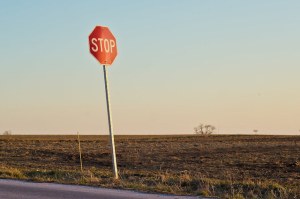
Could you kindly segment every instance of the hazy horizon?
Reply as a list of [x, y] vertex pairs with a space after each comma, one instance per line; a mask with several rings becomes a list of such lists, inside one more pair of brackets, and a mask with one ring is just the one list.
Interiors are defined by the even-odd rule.
[[[233, 132], [227, 131], [229, 132], [220, 132], [217, 128], [213, 133], [213, 135], [300, 135], [300, 132], [288, 131], [290, 132], [280, 132], [271, 130], [267, 131], [259, 131], [256, 133], [251, 130], [246, 131], [240, 130], [236, 130]], [[77, 135], [78, 131], [70, 132], [19, 132], [14, 132], [10, 130], [5, 130], [8, 131], [13, 135]], [[162, 133], [157, 133], [153, 132], [147, 133], [137, 133], [139, 132], [133, 133], [127, 132], [123, 133], [115, 132], [115, 135], [195, 135], [194, 131], [189, 131], [191, 132], [182, 132]], [[79, 132], [80, 135], [109, 135], [108, 132]]]
[[96, 25], [108, 26], [117, 39], [118, 55], [113, 65], [108, 68], [113, 121], [115, 134], [193, 134], [193, 128], [200, 123], [211, 124], [217, 127], [215, 133], [236, 134], [254, 134], [253, 129], [258, 129], [258, 134], [300, 134], [300, 55], [300, 12], [300, 1], [254, 1], [248, 2], [234, 1], [142, 1], [82, 1], [51, 1], [0, 1], [0, 52], [1, 56], [0, 63], [0, 135], [6, 130], [11, 130], [13, 134], [66, 134], [80, 132], [84, 134], [108, 134], [108, 130], [103, 74], [101, 66], [89, 52], [88, 36]]

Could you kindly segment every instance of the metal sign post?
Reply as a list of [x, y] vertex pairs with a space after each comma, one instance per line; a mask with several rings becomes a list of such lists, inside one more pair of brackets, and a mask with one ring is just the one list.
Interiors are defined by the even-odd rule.
[[109, 128], [110, 138], [112, 154], [112, 160], [113, 168], [114, 178], [117, 179], [118, 179], [118, 174], [117, 167], [116, 156], [114, 140], [113, 126], [112, 122], [112, 118], [110, 108], [110, 97], [109, 92], [108, 79], [106, 71], [106, 68], [104, 64], [103, 66], [104, 77], [105, 83], [106, 98], [107, 106], [108, 122]]

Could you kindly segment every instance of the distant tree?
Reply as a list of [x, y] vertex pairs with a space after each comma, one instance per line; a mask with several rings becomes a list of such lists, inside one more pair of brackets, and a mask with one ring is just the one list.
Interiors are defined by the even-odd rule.
[[255, 129], [252, 131], [256, 134], [259, 132], [257, 131], [259, 130]]
[[13, 133], [9, 130], [5, 131], [4, 131], [3, 135], [11, 135]]
[[200, 135], [209, 135], [213, 133], [216, 128], [215, 126], [211, 125], [199, 124], [198, 126], [194, 128], [194, 130], [195, 134]]

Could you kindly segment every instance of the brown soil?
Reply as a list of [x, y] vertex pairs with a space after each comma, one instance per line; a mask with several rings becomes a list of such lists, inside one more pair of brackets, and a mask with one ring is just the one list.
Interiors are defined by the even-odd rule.
[[[198, 175], [209, 178], [225, 180], [270, 180], [284, 185], [300, 187], [300, 136], [263, 136], [245, 135], [241, 136], [237, 135], [219, 135], [210, 137], [192, 136], [116, 136], [116, 145], [118, 166], [120, 171], [125, 170], [147, 171], [151, 172], [162, 171], [177, 173], [187, 172], [191, 175]], [[2, 165], [18, 168], [79, 170], [79, 157], [76, 136], [13, 136], [0, 136], [0, 161]], [[81, 145], [83, 152], [83, 164], [85, 169], [96, 168], [111, 169], [111, 159], [109, 141], [108, 136], [82, 136]]]

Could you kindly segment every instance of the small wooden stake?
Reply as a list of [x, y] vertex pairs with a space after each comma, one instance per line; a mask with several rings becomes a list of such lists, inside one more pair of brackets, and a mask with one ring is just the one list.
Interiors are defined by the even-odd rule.
[[83, 174], [83, 166], [82, 161], [81, 148], [80, 141], [79, 132], [77, 132], [78, 145], [79, 151], [80, 161], [81, 171]]

